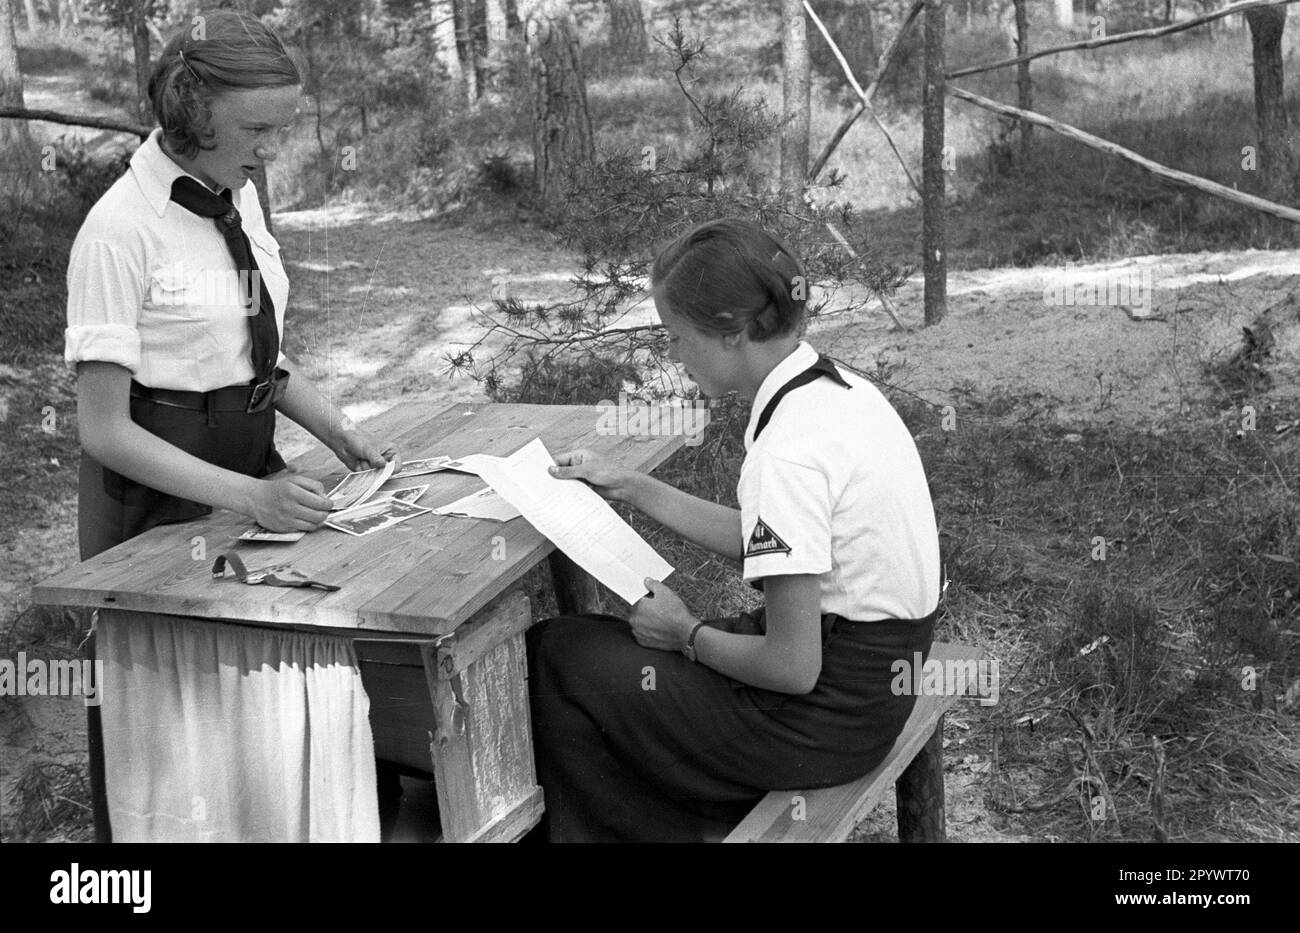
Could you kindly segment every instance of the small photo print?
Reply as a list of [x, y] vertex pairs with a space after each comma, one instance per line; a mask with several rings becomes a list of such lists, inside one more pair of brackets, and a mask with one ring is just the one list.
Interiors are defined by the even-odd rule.
[[394, 479], [428, 474], [444, 470], [451, 461], [451, 457], [438, 457], [407, 461], [404, 461], [401, 471], [392, 475]]
[[388, 493], [388, 497], [412, 504], [416, 503], [424, 494], [429, 488], [429, 484], [416, 486], [395, 490]]
[[388, 461], [384, 467], [350, 473], [326, 496], [333, 501], [332, 510], [337, 511], [347, 509], [364, 501], [376, 492], [392, 475], [394, 465], [393, 461]]
[[285, 543], [295, 542], [304, 537], [306, 533], [301, 531], [286, 533], [280, 533], [272, 532], [260, 526], [255, 526], [246, 530], [236, 537], [236, 540], [250, 541], [254, 542]]
[[412, 517], [430, 513], [431, 509], [421, 507], [389, 497], [385, 497], [333, 516], [325, 525], [355, 536], [361, 536], [393, 526]]

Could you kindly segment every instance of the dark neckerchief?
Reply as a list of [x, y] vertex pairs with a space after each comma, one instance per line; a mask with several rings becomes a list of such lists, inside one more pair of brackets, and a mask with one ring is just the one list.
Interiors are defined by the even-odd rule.
[[848, 382], [843, 378], [830, 359], [820, 354], [812, 365], [789, 380], [774, 394], [761, 413], [754, 432], [753, 440], [757, 441], [759, 435], [767, 424], [780, 401], [791, 391], [826, 375], [845, 388], [851, 388]]
[[273, 377], [279, 350], [279, 336], [273, 303], [255, 260], [238, 211], [233, 205], [230, 188], [218, 196], [192, 177], [180, 176], [173, 181], [170, 200], [200, 216], [213, 218], [243, 279], [259, 282], [258, 294], [249, 296], [256, 304], [256, 311], [248, 316], [252, 346], [251, 360], [254, 371], [253, 384], [265, 384]]

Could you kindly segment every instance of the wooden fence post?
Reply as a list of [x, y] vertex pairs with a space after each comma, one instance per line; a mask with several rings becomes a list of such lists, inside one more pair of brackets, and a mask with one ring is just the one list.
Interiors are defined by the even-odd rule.
[[944, 36], [945, 0], [925, 0], [922, 180], [924, 307], [924, 321], [927, 326], [940, 322], [946, 314], [945, 197], [944, 157], [944, 115], [945, 95]]

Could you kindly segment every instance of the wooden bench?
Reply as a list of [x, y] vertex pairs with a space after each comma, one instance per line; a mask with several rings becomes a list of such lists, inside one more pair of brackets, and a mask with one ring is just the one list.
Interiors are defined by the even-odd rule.
[[[888, 756], [875, 770], [855, 781], [834, 787], [802, 791], [780, 791], [769, 793], [723, 841], [728, 842], [844, 842], [855, 827], [877, 805], [891, 784], [895, 787], [899, 838], [903, 842], [940, 842], [945, 840], [944, 794], [942, 762], [942, 730], [945, 712], [958, 703], [958, 695], [930, 696], [918, 696], [913, 712]], [[969, 646], [934, 643], [928, 659], [946, 661], [977, 661], [983, 653]]]

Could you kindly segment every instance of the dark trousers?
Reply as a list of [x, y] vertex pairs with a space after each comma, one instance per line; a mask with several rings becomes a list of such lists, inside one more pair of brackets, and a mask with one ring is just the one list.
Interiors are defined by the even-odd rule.
[[[257, 413], [197, 411], [172, 407], [133, 397], [131, 401], [131, 420], [170, 443], [212, 464], [247, 475], [261, 477], [284, 468], [284, 462], [274, 447], [275, 407]], [[79, 478], [78, 529], [81, 560], [87, 560], [156, 526], [189, 520], [210, 513], [212, 507], [162, 493], [110, 471], [83, 450]], [[98, 706], [89, 706], [87, 724], [92, 811], [96, 842], [112, 842], [105, 787], [102, 725]], [[95, 660], [94, 633], [86, 640], [87, 659]]]
[[[537, 624], [527, 634], [531, 711], [538, 774], [546, 799], [545, 835], [552, 841], [716, 841], [724, 837], [768, 791], [828, 787], [856, 779], [877, 766], [888, 753], [911, 712], [915, 698], [891, 694], [892, 663], [920, 651], [928, 657], [934, 615], [925, 619], [858, 623], [827, 617], [823, 620], [822, 673], [813, 691], [806, 695], [783, 694], [745, 685], [679, 654], [643, 648], [634, 641], [626, 622], [611, 616], [566, 616]], [[733, 630], [752, 631], [753, 618], [743, 618], [709, 623]]]

